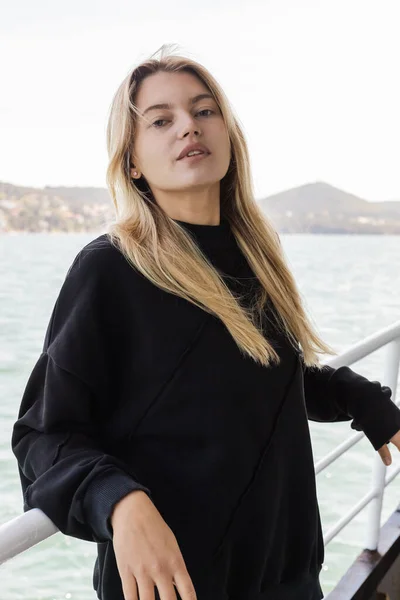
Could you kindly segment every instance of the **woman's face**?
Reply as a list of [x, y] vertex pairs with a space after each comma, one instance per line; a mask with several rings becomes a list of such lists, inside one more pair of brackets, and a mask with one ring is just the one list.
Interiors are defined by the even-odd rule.
[[[133, 147], [131, 177], [136, 170], [145, 177], [155, 197], [159, 191], [161, 196], [169, 192], [189, 191], [195, 187], [198, 191], [215, 187], [219, 190], [219, 182], [226, 175], [230, 161], [230, 141], [220, 109], [204, 84], [195, 76], [187, 72], [173, 73], [159, 72], [147, 77], [141, 84], [136, 95], [135, 103], [141, 114], [137, 121]], [[211, 153], [199, 159], [186, 158], [178, 160], [178, 157], [187, 144], [200, 143], [205, 145]], [[169, 107], [146, 109], [157, 104], [169, 104]], [[192, 99], [201, 94], [208, 94], [210, 97], [202, 97], [192, 104]]]

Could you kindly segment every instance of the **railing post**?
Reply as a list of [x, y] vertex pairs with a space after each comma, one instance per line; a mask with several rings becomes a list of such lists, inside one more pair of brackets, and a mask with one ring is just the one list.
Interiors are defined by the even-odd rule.
[[[374, 456], [372, 475], [372, 485], [377, 495], [370, 503], [367, 524], [367, 532], [365, 544], [365, 549], [373, 551], [377, 550], [379, 538], [379, 534], [381, 522], [381, 516], [386, 474], [387, 467], [383, 463], [379, 453]], [[392, 391], [392, 399], [395, 403], [399, 370], [400, 356], [400, 338], [387, 343], [387, 352], [384, 369], [383, 385], [389, 386]], [[393, 459], [393, 453], [391, 449], [392, 457]]]

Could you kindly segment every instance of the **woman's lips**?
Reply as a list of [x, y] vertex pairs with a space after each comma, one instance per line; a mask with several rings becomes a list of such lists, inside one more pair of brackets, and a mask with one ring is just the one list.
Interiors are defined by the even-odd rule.
[[211, 154], [207, 153], [201, 153], [203, 154], [198, 154], [191, 156], [185, 156], [179, 161], [187, 161], [196, 162], [209, 156]]

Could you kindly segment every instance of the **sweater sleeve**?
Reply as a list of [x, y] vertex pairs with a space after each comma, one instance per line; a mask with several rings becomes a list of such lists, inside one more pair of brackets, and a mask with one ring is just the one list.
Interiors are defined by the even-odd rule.
[[103, 450], [98, 424], [100, 415], [107, 414], [111, 406], [106, 329], [102, 317], [107, 295], [106, 280], [102, 272], [106, 271], [105, 253], [80, 251], [69, 270], [54, 307], [45, 337], [44, 346], [25, 387], [17, 420], [13, 428], [11, 446], [17, 460], [23, 495], [23, 510], [40, 508], [64, 534], [90, 541], [103, 542], [112, 539], [113, 534], [110, 519], [112, 508], [124, 496], [134, 490], [142, 490], [151, 497], [150, 490], [138, 482], [129, 465]]
[[307, 367], [303, 364], [305, 403], [309, 420], [324, 422], [335, 422], [352, 420], [351, 428], [359, 431], [363, 431], [376, 451], [391, 439], [400, 428], [400, 410], [391, 399], [392, 391], [388, 386], [383, 386], [377, 381], [371, 381], [346, 366], [335, 369], [326, 364], [321, 371], [311, 367]]

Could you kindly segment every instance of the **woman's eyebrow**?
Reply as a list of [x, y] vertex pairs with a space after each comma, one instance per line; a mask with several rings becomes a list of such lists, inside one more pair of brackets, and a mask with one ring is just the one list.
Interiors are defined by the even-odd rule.
[[[152, 110], [161, 109], [170, 109], [174, 106], [173, 105], [169, 103], [159, 103], [146, 108], [142, 115], [143, 116], [147, 113]], [[203, 99], [208, 98], [214, 100], [214, 98], [211, 94], [207, 93], [202, 93], [190, 99], [189, 98], [189, 103], [192, 105]]]

